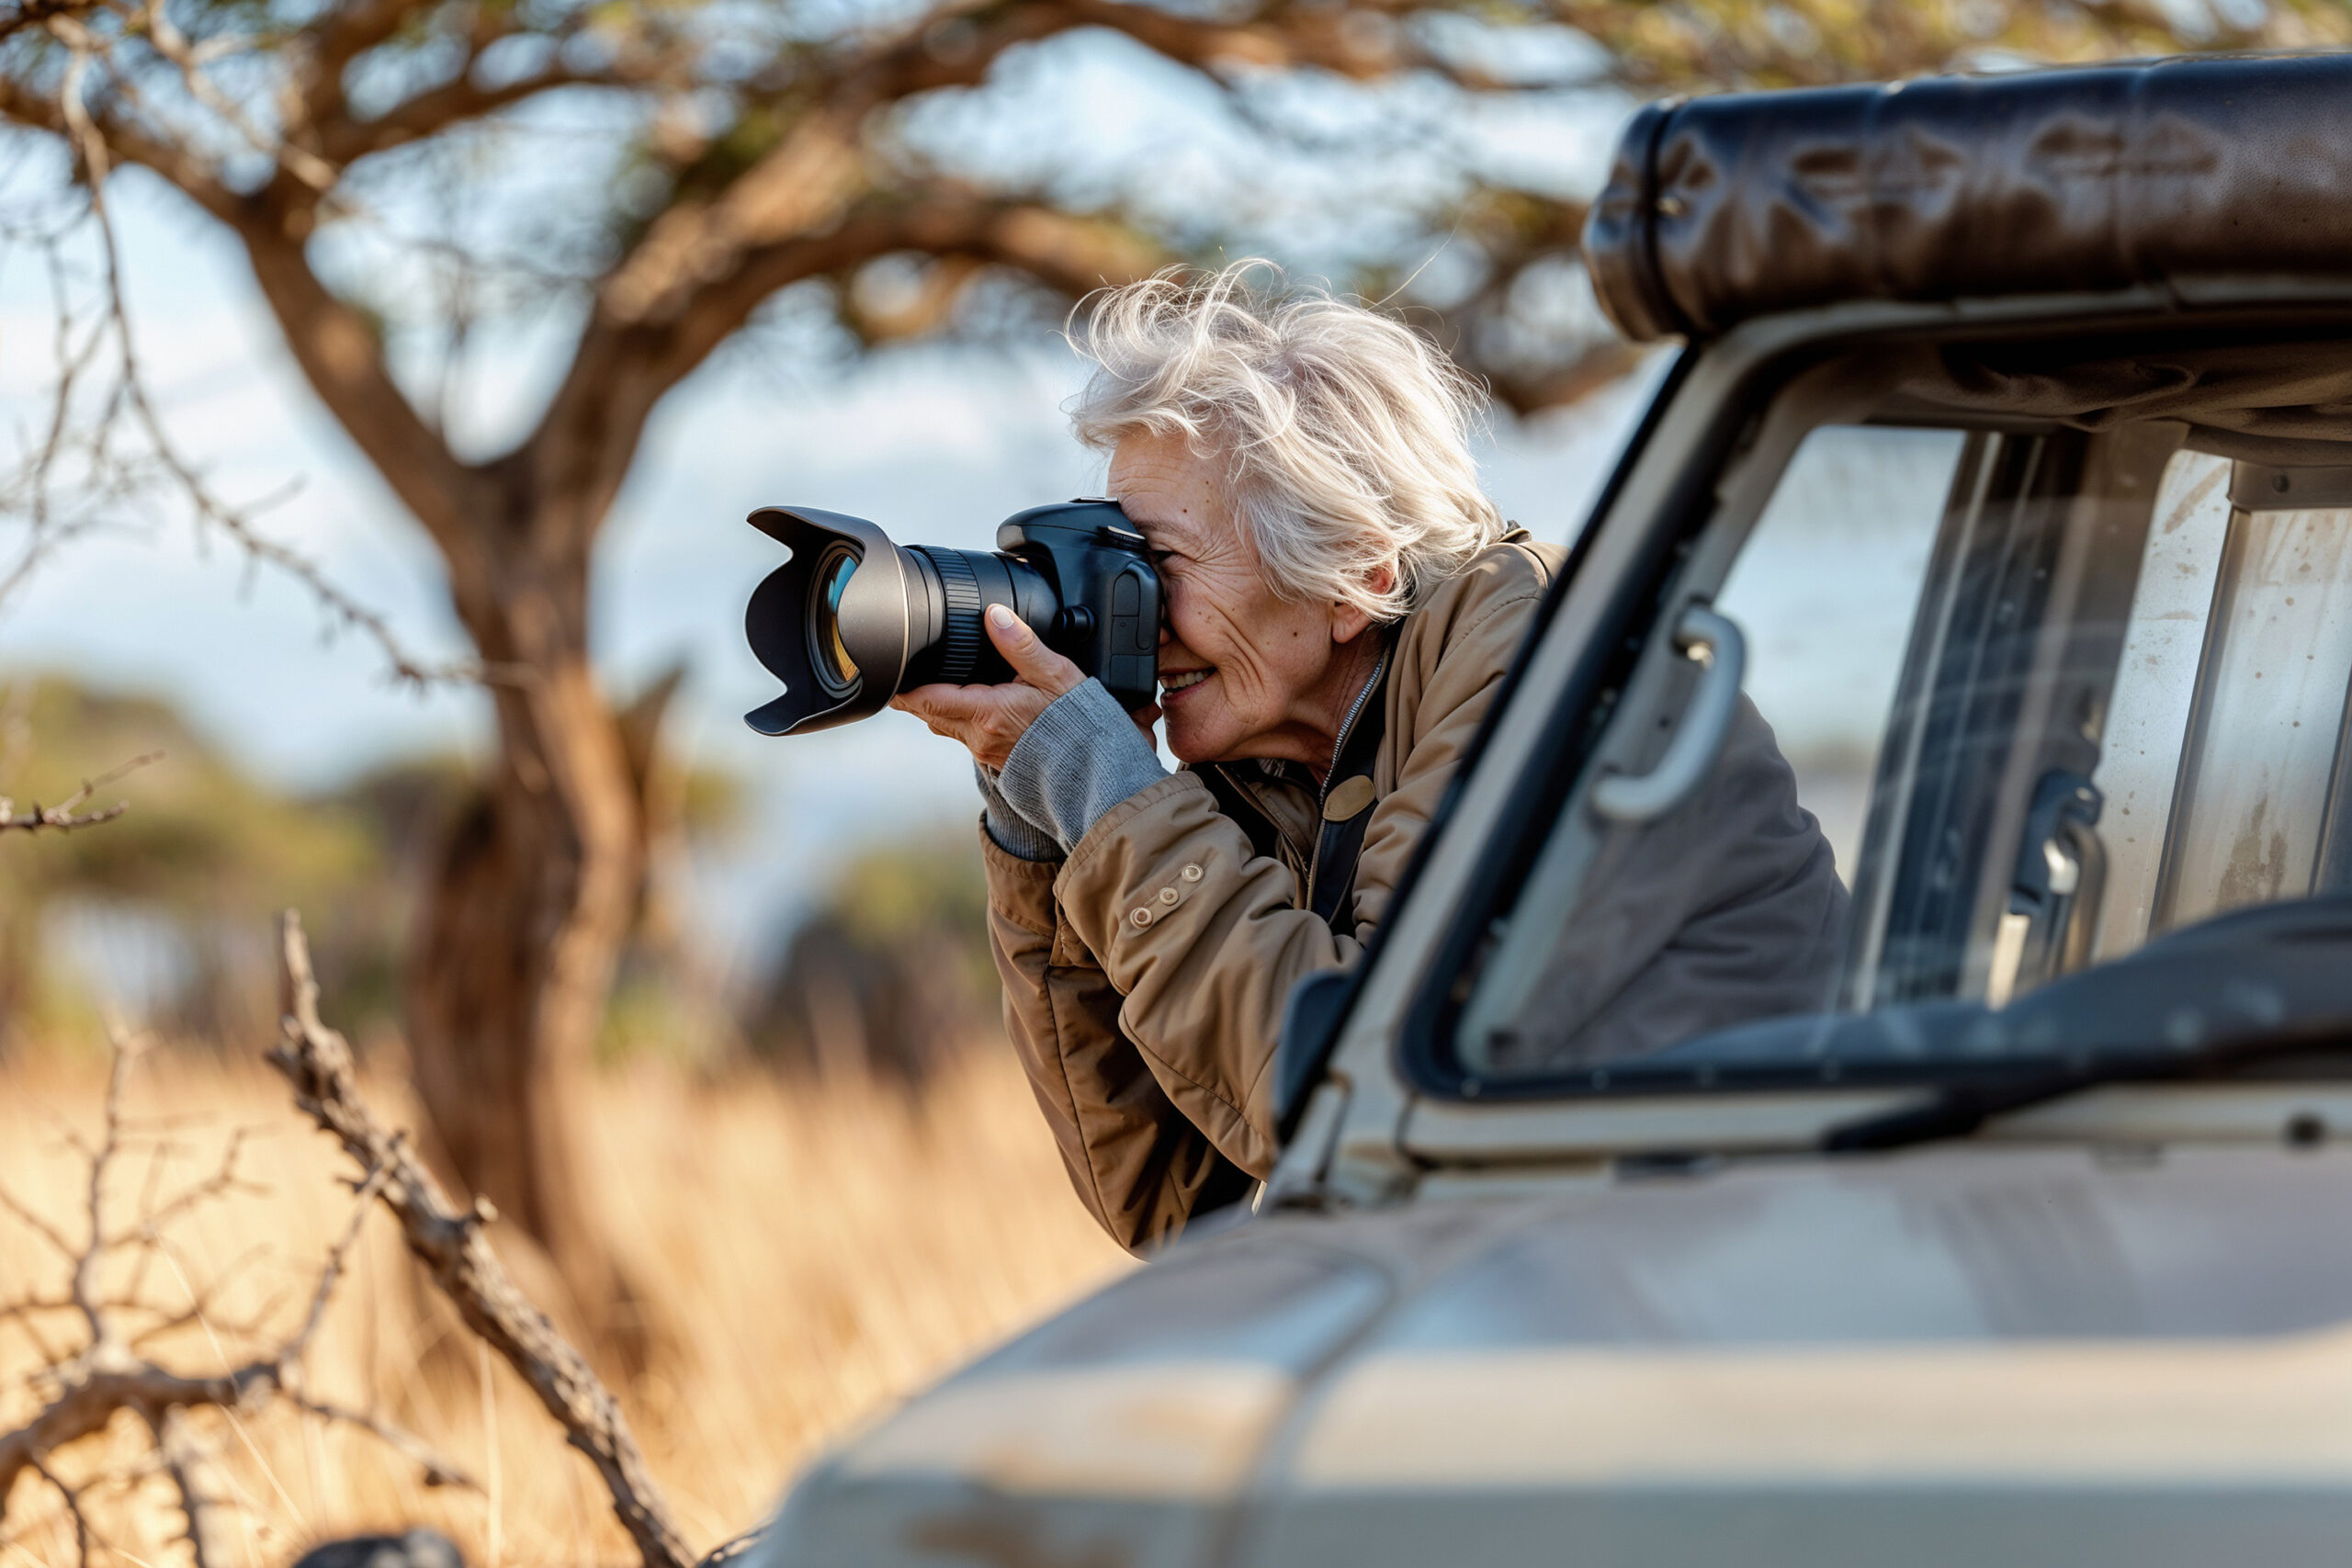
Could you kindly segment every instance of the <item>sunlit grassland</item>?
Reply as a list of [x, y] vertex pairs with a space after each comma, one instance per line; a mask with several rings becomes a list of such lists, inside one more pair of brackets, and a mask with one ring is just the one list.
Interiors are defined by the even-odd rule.
[[[823, 1444], [974, 1351], [1119, 1271], [1125, 1260], [1080, 1210], [1018, 1068], [998, 1045], [972, 1051], [919, 1101], [862, 1082], [800, 1086], [753, 1075], [713, 1082], [649, 1063], [596, 1077], [580, 1111], [599, 1204], [646, 1310], [650, 1352], [620, 1391], [652, 1466], [697, 1551], [757, 1522], [792, 1471]], [[480, 1491], [422, 1486], [413, 1467], [369, 1437], [280, 1412], [201, 1417], [240, 1500], [236, 1568], [278, 1568], [311, 1540], [424, 1523], [450, 1533], [475, 1564], [622, 1563], [633, 1556], [586, 1461], [571, 1452], [520, 1380], [489, 1360], [408, 1263], [387, 1216], [375, 1215], [310, 1362], [317, 1395], [376, 1411], [417, 1431], [480, 1481]], [[241, 1168], [264, 1190], [230, 1193], [173, 1224], [139, 1286], [162, 1309], [181, 1310], [219, 1278], [229, 1281], [202, 1318], [152, 1348], [177, 1369], [208, 1373], [304, 1311], [322, 1258], [350, 1213], [349, 1168], [290, 1106], [281, 1083], [258, 1064], [165, 1050], [142, 1063], [129, 1097], [148, 1145], [123, 1162], [105, 1198], [114, 1227], [210, 1172], [234, 1127], [254, 1129]], [[0, 1183], [77, 1239], [85, 1226], [85, 1164], [70, 1139], [96, 1130], [105, 1067], [96, 1055], [34, 1052], [0, 1066]], [[186, 1563], [177, 1504], [164, 1479], [150, 1474], [97, 1492], [91, 1522], [130, 1568]], [[28, 1474], [9, 1499], [0, 1563], [63, 1568], [76, 1560], [73, 1527], [52, 1489]], [[30, 1325], [0, 1320], [0, 1432], [17, 1427], [40, 1406], [38, 1335], [57, 1354], [77, 1343], [75, 1320], [53, 1314]], [[58, 1291], [64, 1267], [31, 1229], [0, 1213], [0, 1300]], [[68, 1480], [138, 1463], [144, 1434], [127, 1415], [105, 1437], [65, 1450], [51, 1462]], [[379, 1076], [369, 1092], [386, 1119], [417, 1123], [398, 1079]], [[546, 1269], [510, 1240], [501, 1246], [528, 1290], [550, 1298]], [[134, 1247], [109, 1264], [108, 1290], [130, 1284]]]

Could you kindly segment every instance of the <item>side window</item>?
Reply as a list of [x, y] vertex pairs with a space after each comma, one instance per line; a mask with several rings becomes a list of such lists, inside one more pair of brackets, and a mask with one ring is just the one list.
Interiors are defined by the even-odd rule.
[[2187, 452], [2175, 457], [2157, 499], [2112, 700], [2098, 780], [2111, 811], [2100, 828], [2109, 862], [2094, 957], [2121, 956], [2152, 936], [2231, 908], [2352, 885], [2352, 836], [2330, 805], [2350, 782], [2342, 761], [2347, 692], [2352, 692], [2352, 487], [2335, 470], [2275, 469]]
[[[1546, 818], [1487, 855], [1487, 892], [1425, 1000], [1431, 1080], [1473, 1095], [1516, 1077], [1515, 1091], [1709, 1086], [1732, 1070], [1776, 1082], [1832, 1082], [1856, 1066], [1908, 1074], [1939, 1054], [1971, 1061], [2048, 1053], [2045, 1007], [1990, 1019], [2041, 988], [2245, 907], [2352, 889], [2352, 466], [2273, 466], [2212, 451], [2330, 457], [2335, 443], [2280, 443], [2179, 418], [2086, 421], [1972, 412], [1934, 428], [1936, 400], [1908, 386], [1877, 406], [1893, 423], [1812, 424], [1825, 413], [1865, 418], [1864, 393], [1834, 365], [1762, 410], [1713, 477], [1704, 520], [1661, 513], [1621, 580], [1593, 580], [1572, 701], [1581, 705], [1524, 798]], [[2111, 981], [2128, 990], [2165, 969], [2152, 953]], [[1638, 640], [1612, 640], [1612, 616], [1638, 617]]]
[[[2276, 469], [2180, 449], [2187, 426], [2151, 423], [2100, 432], [1824, 426], [1804, 437], [1739, 536], [1736, 479], [1713, 532], [1690, 550], [1674, 600], [1680, 643], [1652, 637], [1578, 784], [1461, 989], [1452, 1049], [1464, 1076], [1612, 1079], [1610, 1065], [1713, 1036], [1708, 1051], [1788, 1055], [1826, 1015], [1959, 1002], [2001, 1008], [2031, 989], [2229, 909], [2352, 886], [2352, 468]], [[1704, 736], [1705, 772], [1648, 815], [1611, 806], [1610, 785], [1663, 778], [1685, 735]]]
[[1868, 801], [1941, 518], [1965, 439], [1956, 431], [1828, 425], [1812, 433], [1795, 455], [1715, 599], [1715, 606], [1743, 629], [1747, 647], [1746, 691], [1795, 774], [1798, 804], [1819, 822], [1841, 874], [1850, 878], [1860, 853]]
[[[1783, 469], [1710, 606], [1736, 628], [1742, 654], [1741, 693], [1710, 782], [1666, 819], [1601, 830], [1565, 820], [1545, 847], [1458, 1021], [1455, 1057], [1470, 1076], [1542, 1075], [1641, 1053], [1707, 1029], [1832, 1006], [1850, 931], [1844, 881], [1860, 859], [1901, 682], [1967, 438], [1951, 430], [1832, 424], [1808, 433]], [[1656, 726], [1650, 756], [1665, 751], [1671, 721]], [[1664, 676], [1687, 687], [1702, 678], [1685, 667]]]

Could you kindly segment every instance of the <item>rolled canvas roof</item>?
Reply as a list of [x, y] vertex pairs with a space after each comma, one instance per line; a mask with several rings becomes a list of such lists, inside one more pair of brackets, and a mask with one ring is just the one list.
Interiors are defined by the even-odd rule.
[[2352, 276], [2352, 54], [2174, 59], [2142, 64], [1703, 98], [1647, 106], [1630, 125], [1584, 236], [1587, 262], [1603, 310], [1633, 339], [1717, 335], [1748, 317], [1851, 299], [1936, 301], [2016, 294], [2106, 290], [2245, 276]]

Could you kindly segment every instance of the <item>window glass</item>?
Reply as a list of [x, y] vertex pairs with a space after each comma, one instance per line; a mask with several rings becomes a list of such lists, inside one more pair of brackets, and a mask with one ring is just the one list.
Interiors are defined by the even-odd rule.
[[1813, 432], [1800, 447], [1714, 602], [1745, 633], [1747, 666], [1743, 685], [1795, 773], [1797, 800], [1817, 819], [1841, 869], [1851, 869], [1859, 852], [1868, 795], [1934, 541], [1964, 440], [1958, 432], [1833, 425]]
[[[1832, 1077], [1849, 1057], [1872, 1070], [2048, 1053], [2021, 1000], [2109, 963], [2162, 984], [2154, 942], [2233, 910], [2352, 886], [2352, 771], [2344, 765], [2352, 671], [2352, 468], [2274, 469], [2183, 448], [2188, 427], [2151, 423], [2098, 431], [1823, 426], [1794, 447], [1749, 525], [1730, 498], [1669, 602], [1678, 637], [1652, 636], [1567, 806], [1459, 986], [1448, 1026], [1453, 1062], [1466, 1077], [1639, 1082], [1646, 1066], [1700, 1076], [1792, 1065]], [[1702, 772], [1662, 810], [1658, 787], [1701, 736]]]
[[2111, 814], [2100, 832], [2108, 858], [2108, 875], [2094, 942], [2094, 955], [2111, 958], [2135, 950], [2149, 934], [2186, 733], [2197, 696], [2208, 623], [2233, 509], [2229, 495], [2230, 464], [2219, 457], [2182, 452], [2169, 463], [2145, 548], [2094, 779]]
[[2242, 511], [2233, 517], [2221, 555], [2199, 681], [2177, 772], [2172, 854], [2164, 869], [2155, 914], [2158, 926], [2171, 928], [2221, 910], [2312, 891], [2352, 660], [2352, 552], [2346, 512], [2331, 510]]

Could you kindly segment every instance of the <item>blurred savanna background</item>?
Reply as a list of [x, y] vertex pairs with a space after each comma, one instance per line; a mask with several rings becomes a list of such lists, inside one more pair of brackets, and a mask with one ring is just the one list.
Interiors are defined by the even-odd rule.
[[[117, 1414], [51, 1443], [55, 1404], [112, 1356], [203, 1378], [297, 1336], [353, 1209], [352, 1172], [259, 1059], [278, 1032], [277, 910], [304, 911], [329, 1021], [354, 1042], [368, 1095], [461, 1200], [480, 1198], [499, 1256], [612, 1385], [693, 1552], [750, 1529], [821, 1443], [957, 1360], [1132, 1265], [1083, 1218], [998, 1030], [965, 758], [898, 715], [786, 743], [757, 741], [736, 716], [771, 694], [739, 635], [743, 597], [775, 559], [743, 513], [789, 501], [873, 516], [900, 538], [985, 548], [1003, 514], [1101, 484], [1058, 413], [1080, 372], [1057, 332], [1088, 291], [1168, 265], [1256, 255], [1408, 313], [1494, 389], [1481, 455], [1504, 511], [1544, 537], [1569, 537], [1660, 362], [1618, 343], [1593, 306], [1574, 243], [1622, 120], [1645, 96], [2208, 49], [2335, 44], [2352, 35], [2343, 0], [1470, 0], [1425, 6], [1374, 0], [0, 0], [0, 1557], [272, 1568], [328, 1537], [430, 1523], [482, 1564], [632, 1561], [594, 1472], [414, 1267], [380, 1214], [361, 1226], [303, 1358], [305, 1396]], [[435, 1468], [328, 1408], [414, 1433], [470, 1483], [425, 1485]], [[93, 1264], [88, 1160], [112, 1136]], [[86, 1302], [129, 1325], [92, 1352]], [[139, 1053], [107, 1121], [109, 1062]]]

